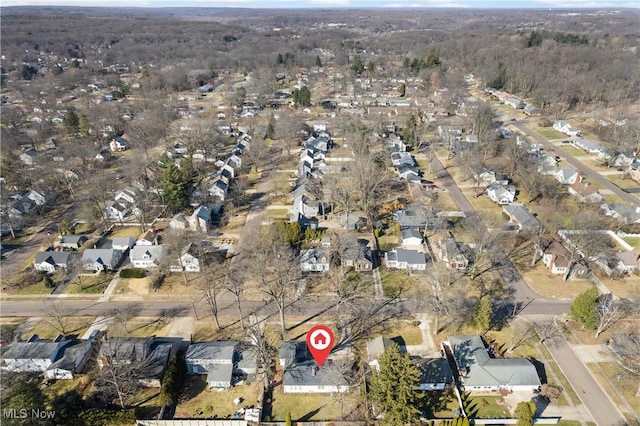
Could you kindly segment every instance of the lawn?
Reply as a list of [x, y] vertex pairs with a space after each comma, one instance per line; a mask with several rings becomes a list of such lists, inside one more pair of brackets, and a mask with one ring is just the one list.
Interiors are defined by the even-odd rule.
[[383, 235], [378, 238], [379, 249], [383, 252], [390, 251], [399, 246], [400, 246], [400, 240], [399, 236], [395, 235]]
[[2, 318], [0, 324], [0, 340], [3, 340], [7, 338], [20, 324], [24, 322], [24, 318]]
[[130, 237], [137, 238], [141, 233], [140, 226], [115, 226], [111, 232], [108, 236], [108, 238], [123, 237]]
[[467, 199], [489, 227], [496, 227], [506, 221], [502, 214], [502, 207], [494, 202], [485, 194], [481, 195], [478, 197], [475, 196], [477, 193], [475, 189], [466, 189], [462, 191]]
[[126, 315], [122, 315], [122, 319], [117, 317], [108, 327], [107, 331], [109, 336], [124, 336], [137, 337], [160, 336], [165, 336], [170, 326], [170, 318], [158, 317], [134, 317], [126, 318]]
[[413, 320], [395, 320], [389, 322], [386, 326], [384, 334], [387, 337], [394, 338], [399, 336], [403, 340], [406, 345], [418, 345], [422, 343], [422, 332], [414, 322]]
[[[590, 364], [588, 366], [595, 375], [600, 383], [617, 405], [624, 413], [629, 414], [619, 399], [618, 395], [611, 387], [613, 383], [617, 389], [622, 395], [626, 401], [636, 412], [640, 413], [640, 400], [636, 394], [638, 390], [638, 378], [615, 362], [599, 363], [600, 370], [596, 365]], [[603, 373], [609, 380], [599, 377]]]
[[43, 393], [50, 398], [66, 393], [73, 390], [77, 390], [82, 395], [87, 396], [86, 393], [93, 385], [92, 377], [88, 374], [78, 376], [71, 380], [54, 380], [52, 384], [43, 388]]
[[[240, 408], [245, 407], [258, 406], [258, 398], [261, 392], [261, 381], [256, 381], [249, 384], [238, 385], [227, 391], [221, 391], [211, 390], [207, 387], [205, 375], [189, 375], [186, 379], [182, 394], [175, 413], [174, 418], [178, 419], [183, 418], [210, 418], [214, 417], [219, 419], [230, 418]], [[237, 405], [232, 402], [237, 398], [242, 398], [242, 405]]]
[[288, 219], [289, 217], [289, 210], [287, 209], [268, 209], [264, 212], [268, 218], [275, 219]]
[[563, 276], [551, 274], [540, 260], [535, 267], [525, 272], [521, 271], [525, 280], [534, 291], [543, 297], [554, 298], [568, 298], [572, 299], [593, 286], [592, 282], [588, 280], [576, 279], [572, 279], [567, 281], [563, 281]]
[[635, 248], [635, 249], [640, 250], [640, 237], [626, 237], [622, 239], [628, 244]]
[[500, 396], [475, 396], [471, 397], [467, 397], [464, 403], [466, 412], [468, 416], [478, 418], [509, 418], [511, 415], [502, 397]]
[[101, 274], [103, 273], [86, 276], [82, 276], [79, 282], [77, 276], [69, 283], [65, 289], [65, 293], [72, 294], [100, 294], [104, 291], [115, 274]]
[[[321, 394], [285, 394], [281, 390], [277, 390], [273, 392], [272, 412], [271, 419], [275, 421], [283, 421], [287, 418], [287, 413], [291, 413], [291, 417], [293, 421], [322, 421], [341, 420], [356, 409], [360, 403], [360, 397], [358, 392], [354, 391], [344, 394], [339, 395]], [[342, 399], [344, 406], [340, 403]]]
[[544, 127], [534, 126], [530, 128], [538, 134], [544, 138], [548, 140], [561, 139], [565, 139], [569, 137], [566, 135], [550, 127]]
[[631, 275], [625, 278], [621, 279], [615, 280], [608, 278], [603, 278], [602, 280], [609, 290], [614, 294], [619, 297], [624, 298], [636, 298], [640, 292], [640, 276], [636, 275]]
[[[91, 317], [65, 317], [60, 321], [56, 321], [54, 318], [56, 309], [54, 305], [48, 305], [46, 309], [50, 309], [53, 315], [49, 317], [43, 316], [44, 319], [36, 325], [24, 332], [23, 337], [27, 340], [31, 335], [36, 334], [42, 339], [52, 339], [63, 333], [60, 332], [62, 324], [66, 335], [73, 335], [82, 336], [88, 328], [95, 318]], [[64, 314], [61, 310], [59, 313]]]
[[[561, 156], [563, 151], [564, 152], [572, 156], [581, 161], [589, 160], [589, 154], [582, 150], [574, 147], [568, 144], [563, 144], [557, 147], [559, 148], [558, 152]], [[565, 165], [563, 161], [559, 165], [560, 168]]]
[[48, 288], [43, 284], [42, 279], [35, 284], [26, 286], [18, 289], [10, 288], [8, 289], [11, 294], [26, 295], [35, 295], [50, 294], [53, 290], [52, 288]]
[[380, 268], [380, 276], [384, 294], [387, 298], [400, 292], [406, 292], [417, 283], [417, 279], [413, 275], [408, 275], [406, 271], [386, 269], [387, 268]]

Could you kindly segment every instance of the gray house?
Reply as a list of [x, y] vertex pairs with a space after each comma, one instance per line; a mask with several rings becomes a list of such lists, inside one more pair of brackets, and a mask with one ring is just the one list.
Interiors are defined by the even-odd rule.
[[72, 249], [76, 250], [80, 248], [84, 242], [88, 239], [86, 235], [65, 235], [61, 237], [60, 243], [60, 247], [67, 249]]
[[507, 391], [536, 391], [542, 386], [535, 367], [529, 360], [522, 358], [494, 358], [490, 355], [490, 351], [486, 348], [480, 336], [450, 336], [448, 342], [442, 343], [449, 348], [460, 376], [461, 383], [465, 391], [498, 391], [503, 389]]
[[452, 386], [454, 382], [453, 376], [447, 359], [443, 358], [430, 358], [412, 357], [411, 361], [418, 369], [420, 373], [419, 386], [418, 385], [419, 390], [428, 391], [440, 391]]
[[45, 372], [58, 359], [61, 352], [64, 347], [73, 343], [61, 335], [52, 340], [41, 340], [38, 335], [34, 334], [29, 340], [22, 342], [16, 342], [12, 343], [2, 356], [3, 364], [2, 369], [12, 372]]
[[519, 230], [526, 229], [536, 229], [540, 227], [540, 223], [528, 210], [523, 204], [513, 203], [515, 204], [507, 205], [503, 206], [503, 210], [510, 218], [510, 220], [516, 224]]
[[54, 273], [58, 268], [67, 269], [69, 265], [71, 254], [67, 252], [47, 251], [37, 253], [33, 264], [36, 271], [41, 272]]
[[349, 383], [346, 377], [342, 373], [341, 368], [338, 368], [338, 364], [329, 359], [319, 368], [316, 363], [308, 352], [306, 342], [294, 341], [283, 341], [281, 345], [279, 356], [280, 367], [284, 370], [282, 382], [284, 393], [339, 393], [346, 392], [349, 388]]
[[122, 251], [113, 249], [86, 249], [82, 255], [82, 265], [85, 270], [93, 270], [103, 272], [107, 272], [116, 268], [122, 257]]
[[200, 342], [191, 344], [188, 349], [185, 358], [188, 374], [207, 374], [206, 380], [210, 388], [225, 389], [229, 389], [232, 385], [236, 347], [239, 343], [235, 341], [213, 341], [211, 342]]

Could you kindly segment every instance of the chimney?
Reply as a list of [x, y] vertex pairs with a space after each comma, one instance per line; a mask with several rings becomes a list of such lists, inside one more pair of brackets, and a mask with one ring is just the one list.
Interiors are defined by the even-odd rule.
[[312, 376], [316, 376], [317, 371], [317, 367], [316, 366], [312, 366], [311, 368], [311, 372]]

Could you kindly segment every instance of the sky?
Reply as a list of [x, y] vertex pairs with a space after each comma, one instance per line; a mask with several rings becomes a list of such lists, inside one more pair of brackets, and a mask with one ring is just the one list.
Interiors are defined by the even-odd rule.
[[271, 0], [267, 2], [263, 0], [0, 0], [0, 6], [34, 6], [39, 5], [119, 7], [230, 7], [253, 8], [281, 8], [285, 9], [296, 8], [424, 8], [485, 8], [508, 9], [529, 8], [552, 9], [574, 8], [578, 9], [591, 8], [627, 8], [640, 9], [640, 0]]

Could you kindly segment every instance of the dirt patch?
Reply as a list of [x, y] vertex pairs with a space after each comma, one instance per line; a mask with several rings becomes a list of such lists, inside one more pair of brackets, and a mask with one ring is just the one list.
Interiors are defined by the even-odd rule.
[[142, 294], [149, 294], [150, 281], [148, 276], [144, 278], [130, 279], [122, 279], [122, 287], [123, 292], [129, 293]]

